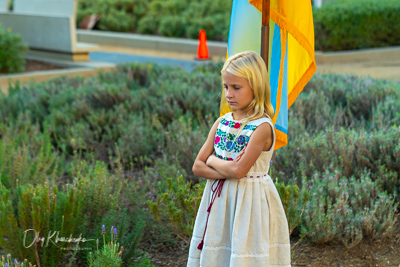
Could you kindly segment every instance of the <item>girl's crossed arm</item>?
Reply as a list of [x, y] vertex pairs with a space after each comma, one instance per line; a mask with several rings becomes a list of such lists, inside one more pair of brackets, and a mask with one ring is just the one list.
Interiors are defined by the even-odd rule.
[[211, 167], [217, 171], [221, 175], [225, 177], [241, 179], [246, 175], [257, 159], [265, 148], [268, 150], [272, 146], [273, 138], [272, 127], [267, 123], [263, 123], [256, 128], [252, 134], [250, 139], [246, 148], [246, 152], [242, 154], [240, 160], [231, 161], [227, 161], [220, 159], [215, 156], [209, 156], [206, 162], [206, 165]]
[[222, 118], [218, 118], [212, 127], [210, 131], [206, 141], [200, 150], [196, 158], [192, 169], [193, 173], [197, 176], [202, 177], [209, 179], [220, 179], [233, 178], [231, 177], [227, 177], [222, 175], [217, 171], [213, 168], [206, 165], [207, 160], [214, 150], [214, 139], [218, 125]]

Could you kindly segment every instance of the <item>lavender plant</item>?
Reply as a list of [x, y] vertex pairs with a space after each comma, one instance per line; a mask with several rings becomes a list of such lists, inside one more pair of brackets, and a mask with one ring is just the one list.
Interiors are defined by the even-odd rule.
[[398, 205], [391, 196], [381, 190], [371, 178], [368, 172], [364, 173], [359, 179], [342, 177], [339, 172], [334, 173], [328, 172], [322, 173], [316, 173], [312, 179], [303, 185], [309, 188], [311, 195], [310, 203], [307, 203], [302, 221], [302, 233], [314, 242], [319, 243], [325, 243], [333, 240], [340, 241], [347, 247], [352, 247], [358, 244], [365, 238], [377, 239], [390, 235], [395, 229], [394, 225], [398, 221], [395, 212]]
[[119, 267], [123, 265], [123, 262], [121, 257], [124, 250], [123, 246], [121, 246], [117, 243], [118, 237], [118, 233], [117, 228], [111, 227], [110, 237], [106, 242], [106, 232], [105, 225], [102, 225], [103, 248], [99, 250], [99, 239], [96, 240], [96, 250], [93, 254], [91, 251], [88, 255], [88, 262], [87, 267]]
[[300, 225], [302, 216], [304, 212], [306, 205], [310, 199], [310, 193], [306, 187], [302, 187], [301, 190], [297, 185], [293, 184], [294, 183], [286, 185], [282, 182], [278, 182], [278, 179], [275, 180], [275, 186], [278, 192], [282, 202], [288, 222], [289, 226], [289, 234], [291, 235], [296, 228]]
[[0, 239], [0, 246], [11, 252], [20, 258], [33, 258], [38, 266], [54, 266], [61, 262], [67, 252], [68, 242], [60, 241], [62, 237], [75, 236], [79, 239], [79, 227], [81, 224], [80, 216], [84, 206], [84, 197], [82, 184], [79, 183], [74, 186], [69, 188], [63, 192], [58, 190], [55, 186], [51, 187], [46, 184], [33, 187], [32, 185], [20, 186], [14, 191], [18, 194], [16, 206], [11, 200], [10, 195], [10, 191], [0, 184], [0, 234], [3, 238]]
[[162, 187], [158, 188], [158, 192], [149, 192], [149, 200], [147, 201], [149, 208], [155, 219], [158, 222], [163, 226], [165, 230], [176, 236], [187, 244], [189, 244], [193, 230], [194, 222], [203, 191], [205, 183], [197, 184], [192, 186], [191, 182], [187, 182], [182, 175], [178, 175], [174, 177], [167, 178], [164, 190]]
[[11, 254], [7, 254], [7, 255], [6, 259], [2, 254], [1, 261], [1, 263], [0, 267], [36, 267], [36, 265], [31, 265], [33, 264], [26, 259], [25, 260], [20, 262], [15, 258], [13, 262], [12, 259]]
[[43, 133], [40, 130], [40, 126], [31, 124], [29, 120], [30, 116], [29, 114], [19, 117], [16, 121], [12, 121], [9, 126], [3, 124], [0, 128], [0, 136], [2, 137], [0, 141], [0, 180], [6, 187], [11, 189], [28, 183], [35, 185], [47, 182], [51, 184], [55, 182], [61, 174], [61, 165], [63, 161], [62, 156], [53, 151], [50, 135], [45, 126]]

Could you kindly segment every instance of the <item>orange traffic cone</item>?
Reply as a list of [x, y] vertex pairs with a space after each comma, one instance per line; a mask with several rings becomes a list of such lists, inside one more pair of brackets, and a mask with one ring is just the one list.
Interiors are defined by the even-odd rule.
[[199, 36], [199, 42], [197, 54], [197, 59], [203, 60], [208, 59], [209, 59], [209, 54], [207, 46], [206, 34], [205, 30], [201, 30]]

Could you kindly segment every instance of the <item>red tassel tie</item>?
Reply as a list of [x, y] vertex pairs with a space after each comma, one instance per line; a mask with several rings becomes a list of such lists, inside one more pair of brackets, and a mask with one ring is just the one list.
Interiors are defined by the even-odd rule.
[[[225, 180], [226, 179], [222, 179], [218, 180], [215, 180], [212, 185], [211, 187], [212, 193], [211, 201], [209, 206], [207, 209], [207, 214], [208, 212], [205, 228], [203, 235], [203, 237], [201, 241], [197, 247], [200, 250], [202, 250], [204, 245], [204, 239], [207, 228], [210, 212], [213, 204], [217, 196], [220, 197]], [[215, 189], [214, 187], [215, 185]]]

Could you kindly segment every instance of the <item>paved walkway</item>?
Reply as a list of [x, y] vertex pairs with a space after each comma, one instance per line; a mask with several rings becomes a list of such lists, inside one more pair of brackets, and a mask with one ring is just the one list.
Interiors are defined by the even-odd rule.
[[[114, 64], [132, 62], [136, 62], [143, 63], [148, 62], [184, 68], [190, 71], [196, 66], [210, 62], [216, 62], [224, 59], [220, 55], [211, 59], [210, 61], [204, 61], [194, 60], [195, 53], [189, 52], [184, 53], [181, 51], [177, 52], [146, 49], [135, 49], [124, 47], [116, 47], [100, 45], [100, 51], [90, 53], [90, 62], [79, 62], [73, 63], [56, 60], [50, 63], [63, 65], [68, 65], [72, 69], [55, 70], [39, 72], [7, 75], [0, 76], [0, 90], [6, 93], [9, 83], [16, 80], [23, 82], [28, 82], [32, 80], [37, 82], [44, 81], [59, 75], [66, 75], [71, 77], [75, 75], [87, 76], [96, 75], [98, 70], [106, 71], [115, 67]], [[316, 53], [317, 67], [317, 72], [322, 73], [332, 73], [355, 74], [359, 76], [370, 76], [374, 78], [382, 78], [400, 82], [400, 47], [387, 48], [358, 51], [353, 51], [338, 53]], [[36, 58], [39, 60], [43, 58]]]
[[400, 83], [400, 60], [396, 62], [385, 61], [373, 63], [375, 62], [354, 63], [334, 64], [317, 64], [317, 72], [322, 73], [334, 73], [351, 74], [355, 74], [359, 76], [370, 76], [374, 78], [390, 79]]
[[160, 57], [154, 56], [133, 54], [123, 53], [107, 52], [104, 51], [100, 52], [90, 52], [90, 61], [97, 62], [104, 62], [117, 64], [124, 63], [132, 62], [143, 63], [154, 63], [162, 65], [168, 65], [174, 67], [181, 67], [186, 69], [190, 71], [196, 66], [203, 64], [209, 61], [202, 61], [186, 59], [176, 59], [164, 57]]
[[[400, 82], [400, 58], [397, 53], [392, 58], [385, 57], [381, 58], [375, 54], [375, 58], [368, 59], [368, 53], [364, 53], [352, 61], [346, 60], [346, 54], [342, 55], [343, 61], [340, 58], [332, 61], [332, 58], [318, 62], [319, 57], [316, 55], [317, 63], [317, 73], [331, 73], [354, 74], [360, 76], [370, 76], [374, 78], [381, 78], [388, 79]], [[194, 60], [195, 55], [191, 54], [168, 52], [155, 52], [151, 50], [135, 49], [107, 46], [100, 46], [101, 52], [94, 52], [90, 53], [90, 60], [95, 61], [113, 63], [140, 62], [140, 63], [149, 62], [164, 65], [177, 66], [182, 67], [188, 70], [192, 70], [194, 66], [204, 64], [204, 61]], [[221, 60], [221, 58], [213, 58], [210, 60], [215, 62]]]

